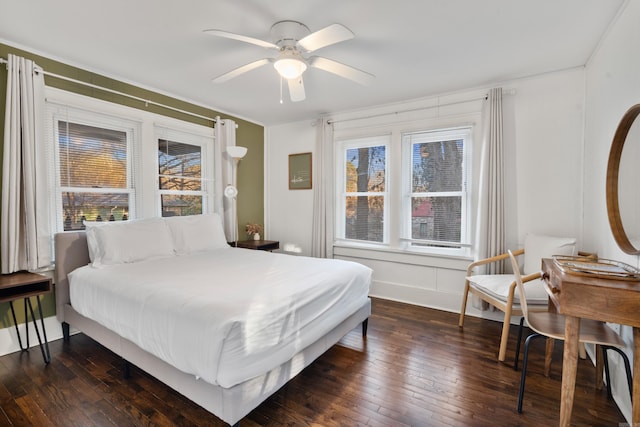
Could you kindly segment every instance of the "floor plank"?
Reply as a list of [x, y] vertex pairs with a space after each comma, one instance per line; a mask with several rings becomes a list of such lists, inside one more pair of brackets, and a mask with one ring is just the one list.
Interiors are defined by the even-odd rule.
[[[463, 331], [458, 328], [456, 314], [374, 298], [367, 339], [362, 340], [360, 328], [354, 330], [240, 422], [242, 427], [265, 426], [486, 426], [501, 425], [524, 426], [555, 425], [559, 420], [562, 344], [556, 344], [551, 375], [547, 378], [543, 376], [544, 342], [540, 340], [532, 345], [523, 414], [517, 414], [516, 403], [520, 374], [512, 369], [517, 329], [512, 326], [507, 363], [497, 362], [501, 323], [468, 317]], [[77, 334], [67, 344], [60, 340], [50, 343], [52, 363], [45, 367], [38, 348], [0, 357], [0, 425], [27, 426], [225, 426], [219, 419], [137, 368], [133, 368], [131, 378], [124, 380], [122, 360], [83, 334]], [[608, 399], [605, 390], [595, 390], [594, 368], [588, 360], [580, 360], [572, 421], [573, 425], [616, 426], [625, 421], [614, 402]]]

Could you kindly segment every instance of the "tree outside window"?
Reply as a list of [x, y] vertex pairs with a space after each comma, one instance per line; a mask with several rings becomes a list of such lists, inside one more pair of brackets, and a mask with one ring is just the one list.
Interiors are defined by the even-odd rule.
[[115, 221], [128, 219], [131, 192], [127, 158], [128, 136], [127, 132], [65, 121], [58, 121], [58, 145], [59, 169], [64, 231], [84, 229], [83, 221]]
[[158, 146], [159, 184], [162, 216], [178, 216], [203, 214], [202, 156], [201, 146], [172, 141], [165, 139], [158, 139]]
[[465, 211], [467, 200], [466, 182], [467, 166], [465, 160], [467, 146], [470, 136], [470, 127], [450, 130], [415, 132], [403, 134], [404, 147], [408, 152], [411, 160], [409, 182], [410, 212], [405, 212], [410, 222], [409, 243], [415, 247], [461, 248], [467, 244]]
[[350, 239], [378, 242], [382, 242], [384, 238], [384, 209], [386, 185], [386, 146], [371, 146], [366, 147], [351, 148], [346, 150], [345, 174], [346, 178], [345, 183], [346, 200], [345, 205], [345, 238]]

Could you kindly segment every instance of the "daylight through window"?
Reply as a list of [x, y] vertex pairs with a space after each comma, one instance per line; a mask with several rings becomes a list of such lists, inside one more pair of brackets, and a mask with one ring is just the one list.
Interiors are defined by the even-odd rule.
[[411, 229], [409, 239], [412, 245], [418, 247], [443, 247], [460, 248], [466, 241], [466, 209], [467, 205], [465, 145], [470, 138], [470, 129], [411, 133], [403, 133], [403, 147], [410, 152], [411, 166], [407, 169], [411, 171], [409, 195], [410, 199], [408, 214]]
[[62, 221], [64, 231], [83, 229], [83, 221], [107, 221], [126, 220], [129, 215], [129, 208], [134, 194], [129, 164], [129, 140], [132, 132], [59, 120], [57, 123], [58, 165], [60, 189], [59, 195], [62, 208]]
[[468, 257], [470, 249], [470, 194], [468, 187], [472, 126], [404, 132], [397, 128], [391, 129], [389, 134], [336, 140], [336, 194], [335, 237], [338, 245], [379, 250], [385, 248], [396, 251], [407, 251]]
[[203, 210], [202, 156], [200, 146], [171, 141], [166, 139], [158, 139], [158, 146], [159, 184], [162, 217], [202, 214]]

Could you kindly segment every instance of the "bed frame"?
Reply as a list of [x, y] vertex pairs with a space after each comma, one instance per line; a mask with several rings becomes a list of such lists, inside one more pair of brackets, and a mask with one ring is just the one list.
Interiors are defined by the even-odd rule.
[[337, 342], [360, 323], [365, 338], [368, 318], [372, 312], [370, 299], [354, 313], [328, 333], [281, 365], [270, 371], [230, 388], [225, 388], [210, 384], [189, 374], [182, 372], [94, 321], [79, 314], [70, 304], [68, 273], [90, 262], [85, 231], [75, 231], [55, 234], [55, 256], [56, 262], [55, 281], [56, 315], [63, 327], [64, 339], [69, 340], [70, 327], [77, 329], [95, 340], [130, 363], [140, 368], [231, 425], [235, 424]]

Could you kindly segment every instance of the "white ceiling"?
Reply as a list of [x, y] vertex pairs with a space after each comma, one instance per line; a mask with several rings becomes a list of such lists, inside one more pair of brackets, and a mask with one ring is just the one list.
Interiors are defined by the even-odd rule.
[[[344, 111], [495, 84], [506, 80], [585, 65], [625, 0], [224, 0], [120, 0], [98, 1], [76, 0], [0, 0], [0, 42], [73, 65], [266, 125], [316, 118], [322, 113]], [[356, 38], [318, 50], [314, 53], [372, 73], [377, 77], [371, 86], [365, 87], [318, 69], [308, 69], [304, 75], [307, 100], [296, 103], [289, 102], [286, 81], [281, 105], [279, 78], [271, 65], [266, 65], [222, 84], [211, 84], [211, 78], [237, 67], [278, 52], [238, 41], [213, 37], [201, 30], [214, 28], [268, 40], [271, 24], [281, 20], [295, 20], [303, 23], [313, 32], [334, 23], [343, 24], [355, 33]]]

